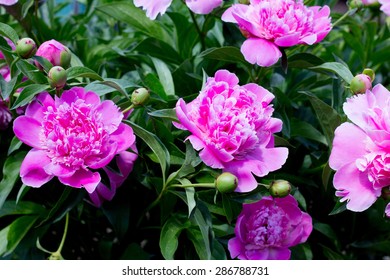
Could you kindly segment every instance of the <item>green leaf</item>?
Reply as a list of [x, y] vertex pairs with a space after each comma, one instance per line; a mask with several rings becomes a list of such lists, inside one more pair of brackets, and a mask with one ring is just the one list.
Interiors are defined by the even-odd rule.
[[6, 81], [5, 80], [1, 74], [0, 77], [0, 91], [1, 95], [4, 100], [7, 100], [11, 94], [17, 82], [18, 78], [17, 76], [16, 76], [9, 81], [8, 82]]
[[350, 83], [354, 76], [353, 75], [349, 69], [344, 64], [337, 62], [327, 62], [317, 66], [308, 68], [311, 70], [323, 72], [324, 71], [329, 71], [334, 73], [341, 77], [347, 84], [351, 84]]
[[152, 61], [155, 67], [160, 81], [163, 87], [166, 94], [171, 96], [175, 95], [175, 90], [172, 75], [170, 70], [166, 64], [162, 61], [156, 58], [151, 57]]
[[47, 78], [41, 71], [31, 64], [29, 63], [25, 60], [20, 60], [16, 62], [16, 66], [27, 78], [35, 83], [40, 84], [46, 84], [47, 82]]
[[200, 57], [204, 57], [204, 58], [222, 61], [230, 62], [235, 63], [239, 62], [244, 64], [248, 64], [245, 59], [240, 50], [236, 47], [226, 46], [227, 47], [214, 48], [210, 48], [200, 54]]
[[123, 260], [150, 260], [152, 256], [148, 253], [144, 251], [144, 250], [139, 244], [135, 243], [130, 243], [127, 247], [124, 252], [121, 256], [120, 259]]
[[0, 22], [0, 35], [4, 36], [8, 38], [15, 44], [19, 39], [19, 37], [17, 33], [13, 28], [6, 24]]
[[290, 123], [290, 137], [303, 137], [312, 140], [316, 141], [325, 145], [327, 145], [327, 142], [325, 137], [315, 128], [310, 124], [306, 122], [293, 118]]
[[162, 118], [175, 122], [179, 122], [178, 118], [177, 117], [175, 109], [160, 109], [162, 110], [151, 111], [153, 112], [148, 112], [149, 115], [155, 117]]
[[161, 167], [163, 179], [164, 186], [165, 185], [166, 179], [166, 173], [169, 169], [170, 161], [170, 155], [166, 147], [165, 146], [157, 136], [148, 131], [134, 123], [130, 121], [126, 120], [124, 120], [124, 122], [130, 125], [133, 129], [134, 133], [144, 141], [158, 158]]
[[16, 182], [19, 177], [19, 172], [21, 164], [26, 154], [25, 152], [20, 152], [11, 157], [8, 157], [4, 164], [3, 169], [3, 177], [0, 183], [0, 209], [2, 208], [5, 201], [8, 196], [12, 190]]
[[76, 67], [71, 67], [66, 70], [67, 74], [67, 79], [69, 80], [75, 78], [83, 77], [84, 78], [90, 78], [96, 80], [103, 81], [103, 78], [94, 71], [86, 67], [82, 66], [74, 66]]
[[201, 253], [198, 250], [198, 254], [201, 259], [211, 259], [211, 246], [210, 237], [212, 230], [211, 214], [206, 206], [202, 201], [198, 201], [197, 206], [194, 212], [194, 214], [191, 220], [193, 220], [198, 226], [200, 230], [201, 234], [201, 242], [203, 249]]
[[329, 214], [330, 215], [335, 215], [345, 211], [346, 209], [347, 211], [347, 206], [346, 208], [347, 202], [345, 201], [343, 202], [337, 201], [336, 204], [333, 209]]
[[320, 124], [327, 141], [329, 147], [332, 147], [332, 144], [334, 136], [334, 132], [337, 127], [341, 124], [341, 118], [339, 114], [330, 106], [321, 100], [317, 97], [313, 95], [306, 93], [311, 104], [317, 116], [317, 118]]
[[13, 105], [11, 109], [16, 109], [16, 108], [24, 106], [30, 103], [30, 102], [36, 95], [49, 89], [49, 86], [47, 85], [36, 84], [32, 84], [23, 88]]
[[150, 89], [151, 91], [156, 93], [160, 98], [166, 101], [168, 100], [168, 97], [162, 84], [161, 83], [161, 82], [156, 75], [152, 73], [148, 73], [144, 78], [143, 81], [146, 87]]
[[9, 200], [4, 203], [2, 208], [0, 210], [0, 217], [2, 217], [10, 215], [41, 215], [43, 214], [48, 211], [41, 205], [33, 202], [25, 201], [18, 202]]
[[328, 161], [324, 166], [322, 173], [322, 183], [324, 187], [324, 188], [326, 192], [329, 182], [329, 181], [333, 172], [333, 171], [330, 167]]
[[157, 21], [150, 20], [141, 9], [135, 7], [132, 1], [127, 1], [123, 2], [114, 2], [100, 6], [95, 9], [110, 16], [118, 20], [126, 23], [138, 31], [143, 33], [148, 36], [156, 38], [166, 42], [170, 41], [170, 37], [164, 29], [159, 25]]
[[20, 217], [15, 220], [8, 226], [4, 228], [0, 231], [0, 256], [6, 256], [12, 253], [20, 242], [26, 235], [32, 227], [39, 217], [39, 216], [29, 215]]
[[23, 143], [15, 136], [14, 136], [11, 141], [10, 146], [8, 150], [7, 156], [8, 156], [14, 152], [15, 151], [19, 149]]
[[312, 67], [317, 66], [324, 63], [324, 60], [312, 54], [308, 53], [299, 53], [288, 57], [288, 64], [289, 68], [299, 68], [306, 69]]
[[188, 228], [190, 224], [189, 220], [180, 218], [181, 217], [177, 215], [172, 215], [166, 222], [162, 228], [160, 235], [160, 239], [159, 243], [162, 255], [165, 259], [170, 260], [174, 260], [174, 255], [178, 247], [178, 239], [183, 229]]
[[321, 233], [330, 239], [335, 245], [338, 248], [340, 244], [339, 243], [337, 234], [334, 231], [330, 225], [323, 223], [318, 222], [314, 222], [313, 224], [313, 228]]
[[39, 63], [43, 68], [45, 72], [49, 72], [50, 70], [53, 66], [53, 65], [50, 61], [45, 58], [41, 56], [34, 56], [33, 59]]
[[133, 88], [140, 87], [140, 86], [127, 80], [122, 79], [118, 79], [106, 78], [105, 80], [101, 82], [99, 81], [95, 81], [91, 83], [88, 84], [85, 88], [85, 90], [90, 91], [92, 91], [96, 93], [100, 96], [116, 91], [120, 92], [123, 96], [129, 97], [127, 93], [127, 89], [129, 88]]

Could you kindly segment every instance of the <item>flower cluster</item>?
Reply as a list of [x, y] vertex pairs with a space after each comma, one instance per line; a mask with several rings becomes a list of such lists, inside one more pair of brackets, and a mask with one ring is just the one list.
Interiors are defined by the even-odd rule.
[[290, 47], [299, 44], [306, 44], [310, 45], [320, 42], [331, 31], [330, 15], [330, 10], [328, 6], [321, 7], [317, 6], [312, 7], [308, 7], [304, 5], [302, 0], [251, 0], [250, 5], [239, 4], [235, 4], [224, 13], [222, 17], [223, 21], [236, 23], [247, 39], [246, 39], [241, 48], [241, 51], [248, 62], [262, 66], [270, 66], [276, 63], [282, 55], [281, 48]]
[[237, 192], [247, 192], [257, 188], [257, 182], [253, 175], [264, 176], [270, 172], [279, 169], [285, 163], [288, 153], [287, 148], [279, 147], [275, 149], [273, 133], [280, 132], [282, 128], [282, 121], [272, 117], [273, 109], [270, 103], [274, 97], [271, 93], [262, 87], [255, 84], [239, 85], [237, 76], [226, 70], [218, 70], [213, 78], [209, 78], [197, 98], [187, 105], [182, 98], [177, 102], [176, 111], [180, 124], [175, 124], [178, 128], [190, 131], [191, 135], [187, 138], [196, 150], [201, 150], [200, 157], [204, 163], [213, 168], [218, 168], [235, 175], [238, 179]]
[[228, 247], [232, 258], [237, 258], [245, 260], [285, 260], [290, 259], [291, 252], [288, 248], [306, 242], [312, 230], [312, 219], [307, 213], [303, 212], [299, 209], [297, 201], [290, 195], [282, 198], [263, 197], [260, 201], [249, 204], [243, 204], [243, 209], [237, 219], [235, 230], [235, 237], [229, 240]]
[[343, 107], [345, 113], [353, 123], [345, 122], [336, 129], [332, 150], [329, 161], [330, 167], [336, 171], [333, 183], [336, 190], [336, 196], [341, 197], [341, 201], [347, 201], [347, 209], [360, 212], [367, 209], [381, 196], [382, 190], [390, 185], [390, 125], [389, 121], [390, 109], [390, 92], [383, 85], [378, 84], [372, 90], [367, 90], [365, 94], [357, 95], [347, 99]]

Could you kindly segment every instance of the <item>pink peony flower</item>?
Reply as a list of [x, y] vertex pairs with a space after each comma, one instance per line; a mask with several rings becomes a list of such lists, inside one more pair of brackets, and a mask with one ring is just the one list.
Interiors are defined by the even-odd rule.
[[11, 6], [17, 3], [19, 1], [17, 0], [0, 0], [0, 5]]
[[7, 129], [9, 125], [12, 120], [12, 115], [8, 107], [4, 101], [0, 100], [0, 131], [3, 130]]
[[378, 0], [378, 1], [381, 5], [380, 10], [384, 12], [387, 16], [390, 16], [390, 0]]
[[235, 228], [235, 237], [229, 240], [228, 247], [232, 258], [238, 258], [244, 260], [285, 260], [290, 259], [291, 252], [288, 248], [303, 243], [308, 239], [312, 229], [312, 220], [310, 216], [299, 209], [297, 201], [290, 195], [282, 198], [263, 197], [259, 202], [248, 204], [243, 204], [243, 209], [238, 217]]
[[[146, 9], [146, 16], [153, 20], [160, 14], [163, 15], [171, 4], [173, 0], [134, 0], [134, 4], [137, 8], [142, 6], [145, 11]], [[186, 4], [191, 11], [198, 14], [207, 14], [211, 12], [215, 8], [222, 4], [222, 0], [185, 0]]]
[[238, 178], [237, 192], [246, 192], [257, 188], [257, 182], [252, 173], [258, 176], [265, 176], [271, 171], [277, 170], [285, 163], [288, 153], [288, 148], [275, 148], [273, 133], [280, 132], [282, 127], [282, 120], [271, 117], [274, 110], [270, 104], [274, 97], [269, 91], [255, 84], [249, 84], [242, 86], [238, 85], [238, 79], [236, 75], [226, 70], [218, 70], [213, 78], [209, 78], [197, 98], [187, 105], [181, 98], [176, 105], [176, 114], [181, 124], [174, 124], [180, 129], [191, 131], [191, 135], [187, 138], [196, 150], [201, 150], [199, 155], [205, 164], [213, 168], [219, 168], [226, 172], [230, 172]]
[[[116, 157], [116, 163], [119, 169], [119, 173], [112, 170], [106, 167], [103, 168], [107, 175], [109, 180], [109, 186], [107, 186], [101, 182], [98, 185], [94, 192], [89, 194], [91, 201], [99, 208], [105, 200], [111, 201], [115, 195], [117, 188], [121, 186], [128, 176], [132, 170], [134, 165], [135, 160], [137, 159], [138, 155], [134, 153], [126, 151], [121, 151]], [[131, 147], [131, 149], [136, 152], [137, 150], [134, 142]]]
[[341, 198], [340, 202], [347, 201], [347, 209], [359, 212], [368, 209], [377, 199], [381, 194], [382, 189], [390, 185], [390, 92], [383, 85], [377, 84], [371, 91], [367, 90], [365, 94], [357, 95], [347, 99], [343, 106], [344, 112], [353, 123], [344, 123], [337, 128], [329, 161], [330, 167], [336, 171], [333, 181], [337, 196]]
[[362, 4], [365, 5], [370, 5], [378, 3], [378, 1], [376, 0], [362, 0]]
[[[62, 66], [60, 67], [66, 68], [69, 66], [71, 58], [71, 54], [69, 49], [60, 43], [55, 40], [50, 40], [41, 44], [38, 49], [36, 53], [36, 56], [40, 56], [45, 58], [46, 59], [54, 66]], [[40, 65], [36, 62], [37, 68]]]
[[310, 45], [320, 42], [330, 32], [331, 28], [330, 10], [328, 6], [321, 7], [317, 6], [311, 7], [306, 7], [301, 0], [251, 0], [251, 5], [235, 4], [230, 8], [226, 10], [222, 17], [222, 21], [237, 23], [242, 32], [247, 38], [241, 47], [241, 51], [248, 62], [262, 66], [270, 66], [276, 63], [282, 55], [280, 48], [290, 47], [299, 44], [306, 44]]
[[123, 115], [112, 101], [108, 100], [101, 102], [98, 95], [93, 92], [86, 92], [83, 88], [76, 87], [63, 92], [62, 97], [53, 99], [49, 94], [45, 92], [38, 95], [35, 100], [28, 105], [24, 116], [20, 116], [14, 120], [14, 134], [24, 143], [34, 148], [26, 156], [21, 165], [20, 174], [23, 184], [34, 187], [40, 187], [56, 176], [62, 184], [77, 188], [84, 188], [90, 193], [94, 192], [101, 180], [100, 174], [94, 170], [105, 167], [118, 154], [125, 151], [134, 144], [135, 138], [131, 127], [121, 123]]

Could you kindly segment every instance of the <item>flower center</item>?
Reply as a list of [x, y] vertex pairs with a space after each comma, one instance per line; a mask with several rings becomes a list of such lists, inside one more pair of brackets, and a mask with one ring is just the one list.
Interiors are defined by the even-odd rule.
[[266, 207], [264, 206], [251, 215], [246, 224], [247, 229], [245, 238], [247, 242], [246, 249], [250, 250], [259, 249], [263, 249], [267, 247], [274, 247], [279, 245], [285, 238], [287, 234], [286, 230], [286, 226], [288, 223], [288, 221], [283, 210], [276, 206], [272, 207]]
[[90, 104], [86, 104], [82, 98], [70, 104], [64, 103], [56, 108], [49, 106], [45, 114], [43, 124], [43, 129], [41, 135], [41, 141], [46, 150], [48, 156], [54, 163], [63, 164], [78, 169], [87, 167], [89, 161], [93, 159], [98, 159], [100, 154], [105, 150], [108, 145], [109, 134], [105, 129], [101, 120], [102, 116], [94, 110]]

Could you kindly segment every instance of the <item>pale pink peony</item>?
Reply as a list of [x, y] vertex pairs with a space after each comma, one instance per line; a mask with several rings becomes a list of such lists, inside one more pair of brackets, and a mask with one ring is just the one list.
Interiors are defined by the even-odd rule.
[[86, 92], [83, 88], [75, 87], [63, 92], [62, 96], [53, 98], [46, 92], [40, 94], [27, 106], [25, 115], [14, 119], [14, 133], [22, 142], [32, 147], [22, 163], [20, 171], [22, 182], [28, 186], [39, 187], [51, 180], [56, 175], [60, 182], [66, 185], [77, 188], [84, 188], [90, 193], [94, 192], [101, 180], [100, 174], [95, 170], [105, 167], [116, 155], [125, 151], [134, 143], [135, 137], [131, 128], [122, 123], [123, 115], [112, 101], [108, 100], [101, 102], [98, 95], [93, 92]]
[[[160, 14], [163, 15], [171, 4], [173, 0], [134, 0], [134, 5], [137, 7], [142, 7], [146, 12], [147, 17], [153, 20]], [[185, 0], [186, 4], [191, 11], [198, 14], [207, 14], [211, 12], [215, 8], [222, 4], [222, 0]]]
[[238, 258], [244, 260], [285, 260], [290, 259], [291, 254], [290, 247], [306, 242], [312, 230], [312, 220], [310, 216], [299, 209], [297, 201], [290, 195], [282, 198], [263, 197], [260, 201], [249, 204], [243, 204], [243, 208], [237, 220], [235, 228], [235, 237], [229, 240], [228, 247], [232, 258]]
[[347, 99], [343, 107], [345, 113], [352, 122], [343, 123], [336, 130], [329, 162], [330, 167], [336, 171], [333, 181], [337, 196], [341, 198], [340, 202], [347, 201], [347, 209], [358, 212], [363, 211], [370, 207], [377, 199], [381, 195], [382, 189], [390, 185], [390, 92], [383, 85], [378, 84], [371, 91], [367, 90], [365, 94], [357, 95]]
[[270, 172], [279, 169], [285, 163], [288, 153], [288, 148], [275, 148], [273, 133], [280, 132], [282, 128], [282, 120], [272, 117], [273, 109], [270, 103], [274, 97], [269, 91], [253, 83], [242, 86], [238, 85], [238, 79], [236, 75], [226, 70], [218, 70], [213, 78], [209, 78], [197, 98], [191, 102], [187, 104], [180, 98], [176, 105], [176, 114], [181, 124], [174, 123], [178, 128], [190, 131], [191, 135], [187, 138], [196, 150], [201, 150], [199, 155], [205, 164], [213, 168], [220, 168], [237, 176], [238, 182], [237, 192], [247, 192], [257, 188], [257, 181], [253, 175], [264, 176]]
[[[36, 56], [40, 56], [45, 58], [46, 59], [54, 66], [60, 66], [64, 68], [66, 68], [69, 66], [71, 55], [70, 51], [67, 47], [60, 43], [55, 40], [50, 40], [41, 44], [38, 49], [36, 53]], [[35, 64], [39, 67], [38, 63]]]
[[[123, 151], [116, 155], [116, 163], [119, 169], [119, 172], [114, 171], [110, 168], [104, 167], [103, 168], [107, 175], [109, 180], [109, 185], [100, 182], [96, 188], [95, 191], [89, 194], [91, 201], [98, 207], [100, 207], [104, 201], [111, 201], [115, 195], [117, 188], [121, 186], [124, 182], [132, 170], [134, 165], [135, 160], [137, 159], [138, 155], [132, 152], [127, 151]], [[137, 151], [135, 144], [134, 142], [130, 148], [135, 152]]]
[[17, 3], [19, 1], [17, 0], [0, 0], [0, 5], [11, 6]]
[[378, 1], [381, 5], [380, 10], [384, 12], [387, 16], [390, 16], [390, 0], [378, 0]]
[[305, 44], [310, 45], [320, 42], [330, 32], [331, 28], [330, 10], [328, 6], [321, 7], [317, 6], [311, 7], [306, 7], [301, 0], [251, 0], [250, 5], [239, 4], [235, 4], [230, 8], [226, 10], [222, 17], [222, 21], [237, 23], [242, 32], [247, 38], [241, 47], [241, 51], [248, 62], [262, 66], [270, 66], [276, 63], [282, 55], [280, 48], [290, 47], [299, 44]]

